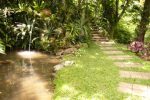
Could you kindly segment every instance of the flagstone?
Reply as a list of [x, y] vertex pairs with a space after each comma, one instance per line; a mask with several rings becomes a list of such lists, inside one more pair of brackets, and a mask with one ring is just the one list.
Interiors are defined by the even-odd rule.
[[150, 72], [140, 72], [126, 71], [120, 71], [120, 77], [127, 78], [131, 78], [144, 79], [149, 80], [150, 78]]
[[150, 87], [148, 86], [141, 85], [135, 84], [133, 84], [122, 82], [119, 84], [118, 90], [121, 92], [126, 93], [130, 93], [128, 94], [139, 96], [143, 98], [142, 100], [150, 100]]
[[117, 50], [112, 50], [114, 51], [103, 51], [104, 53], [109, 55], [118, 54], [125, 54], [121, 51]]
[[127, 62], [114, 62], [115, 65], [122, 68], [135, 67], [141, 67], [143, 65], [139, 63]]
[[116, 60], [131, 60], [133, 58], [131, 56], [127, 55], [112, 55], [107, 57], [111, 58], [109, 59]]
[[106, 46], [108, 47], [104, 46], [102, 46], [100, 47], [107, 50], [108, 49], [118, 49], [112, 46]]
[[112, 45], [116, 43], [114, 41], [110, 41], [108, 42], [101, 42], [101, 44], [106, 44], [107, 45], [111, 44]]

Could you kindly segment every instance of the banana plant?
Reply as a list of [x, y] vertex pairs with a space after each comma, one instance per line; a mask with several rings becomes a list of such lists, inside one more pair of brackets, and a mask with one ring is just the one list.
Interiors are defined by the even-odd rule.
[[2, 40], [0, 40], [0, 54], [5, 54], [5, 46], [3, 44]]

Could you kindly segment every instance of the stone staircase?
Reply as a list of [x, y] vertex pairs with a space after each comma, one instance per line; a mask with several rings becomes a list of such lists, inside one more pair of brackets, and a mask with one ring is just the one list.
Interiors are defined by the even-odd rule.
[[96, 25], [91, 26], [93, 27], [92, 30], [92, 35], [91, 33], [92, 37], [92, 41], [99, 42], [108, 42], [109, 40], [107, 37], [103, 36], [101, 32], [100, 31], [99, 27]]

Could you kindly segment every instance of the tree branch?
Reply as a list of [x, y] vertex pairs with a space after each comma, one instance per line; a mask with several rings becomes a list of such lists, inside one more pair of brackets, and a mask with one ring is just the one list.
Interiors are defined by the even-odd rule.
[[119, 21], [125, 12], [128, 7], [131, 0], [127, 0], [125, 5], [124, 6], [123, 10], [122, 11], [118, 17], [118, 21]]

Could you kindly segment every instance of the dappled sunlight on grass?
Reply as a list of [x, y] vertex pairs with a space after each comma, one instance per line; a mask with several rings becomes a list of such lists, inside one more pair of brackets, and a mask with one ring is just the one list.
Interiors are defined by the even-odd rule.
[[79, 100], [99, 100], [101, 98], [103, 100], [107, 100], [104, 96], [104, 94], [99, 92], [100, 93], [95, 93], [92, 95], [90, 95], [87, 93], [86, 92], [84, 93], [81, 91], [76, 90], [75, 87], [72, 86], [68, 84], [66, 84], [62, 86], [60, 90], [61, 94], [62, 93], [61, 97], [59, 96], [54, 99], [59, 100], [74, 100], [72, 99]]
[[[79, 94], [81, 92], [78, 91], [72, 86], [68, 84], [66, 84], [62, 86], [60, 90], [60, 92], [64, 94], [63, 96], [62, 94], [63, 99], [65, 97], [66, 98], [70, 98], [74, 96]], [[66, 94], [68, 95], [65, 95]]]
[[[63, 100], [64, 96], [70, 96], [69, 99], [70, 100], [74, 99], [77, 100], [100, 100], [98, 99], [106, 100], [110, 100], [114, 99], [115, 100], [121, 96], [117, 91], [117, 85], [120, 79], [119, 76], [118, 67], [115, 66], [111, 60], [105, 59], [107, 58], [102, 52], [98, 46], [93, 44], [94, 45], [90, 48], [82, 48], [74, 54], [77, 54], [74, 56], [69, 56], [65, 57], [65, 60], [72, 60], [76, 62], [75, 64], [70, 67], [67, 67], [63, 69], [58, 72], [57, 73], [55, 81], [56, 88], [54, 93], [54, 98], [57, 100]], [[67, 100], [69, 98], [65, 99]]]
[[89, 58], [96, 59], [96, 57], [91, 55], [90, 57], [89, 55]]

